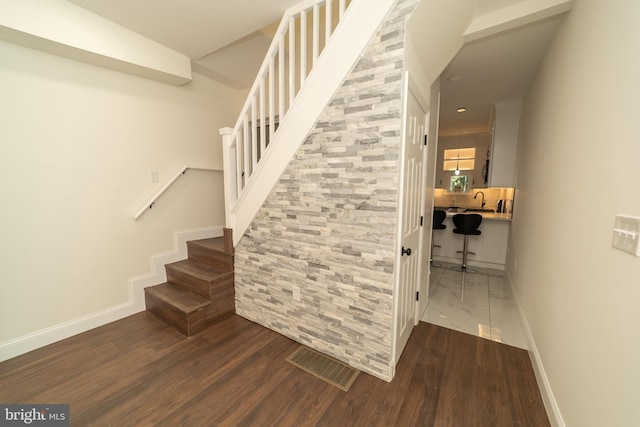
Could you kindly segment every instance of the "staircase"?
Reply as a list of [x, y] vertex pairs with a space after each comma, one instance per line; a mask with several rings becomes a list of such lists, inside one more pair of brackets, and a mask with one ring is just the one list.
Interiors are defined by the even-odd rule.
[[192, 336], [219, 318], [234, 313], [234, 291], [233, 250], [231, 233], [225, 230], [225, 237], [213, 238], [187, 242], [188, 259], [165, 265], [168, 282], [145, 288], [145, 297], [146, 309], [187, 336]]
[[234, 230], [234, 247], [238, 243], [289, 163], [316, 123], [336, 90], [342, 83], [377, 30], [380, 23], [397, 0], [303, 0], [286, 10], [234, 127], [219, 129], [222, 136], [226, 226]]

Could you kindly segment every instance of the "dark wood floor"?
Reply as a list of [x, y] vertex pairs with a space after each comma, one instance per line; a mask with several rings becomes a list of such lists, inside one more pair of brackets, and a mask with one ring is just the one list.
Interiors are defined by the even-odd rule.
[[418, 426], [549, 426], [527, 352], [522, 350], [421, 322], [414, 331], [400, 361], [395, 379], [390, 384], [363, 373], [346, 393], [285, 362], [286, 356], [299, 346], [295, 342], [234, 315], [223, 320], [194, 337], [186, 338], [146, 312], [127, 318], [10, 360], [0, 364], [0, 403], [69, 403], [72, 426]]

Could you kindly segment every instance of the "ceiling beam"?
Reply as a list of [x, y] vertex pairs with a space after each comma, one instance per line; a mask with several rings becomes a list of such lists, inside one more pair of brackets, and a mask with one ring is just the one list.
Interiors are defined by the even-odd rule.
[[178, 86], [191, 81], [191, 63], [189, 57], [124, 28], [67, 1], [13, 0], [5, 0], [0, 3], [0, 39], [16, 44], [86, 63]]
[[576, 0], [527, 0], [499, 10], [483, 15], [476, 17], [471, 23], [463, 35], [464, 43], [488, 37], [523, 26], [562, 14], [571, 10]]

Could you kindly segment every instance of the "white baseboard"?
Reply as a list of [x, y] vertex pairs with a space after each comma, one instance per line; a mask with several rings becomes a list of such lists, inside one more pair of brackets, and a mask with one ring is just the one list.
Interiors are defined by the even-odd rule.
[[552, 390], [532, 333], [519, 300], [511, 275], [506, 270], [506, 276], [512, 291], [522, 323], [526, 333], [529, 344], [529, 354], [538, 385], [549, 420], [553, 427], [566, 427], [558, 405]]
[[7, 341], [0, 343], [0, 362], [95, 328], [112, 322], [145, 310], [144, 293], [144, 288], [150, 286], [161, 283], [166, 281], [165, 264], [181, 260], [187, 258], [187, 241], [222, 236], [223, 232], [222, 227], [210, 227], [197, 229], [178, 231], [174, 232], [174, 247], [173, 251], [151, 256], [150, 261], [151, 273], [129, 279], [129, 301], [120, 305], [113, 307], [44, 329]]

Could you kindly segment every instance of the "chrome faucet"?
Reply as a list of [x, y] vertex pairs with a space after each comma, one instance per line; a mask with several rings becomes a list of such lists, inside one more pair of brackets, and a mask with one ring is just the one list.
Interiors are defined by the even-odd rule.
[[486, 204], [485, 197], [484, 193], [481, 191], [475, 192], [474, 199], [476, 199], [478, 194], [480, 194], [482, 195], [481, 204], [481, 208], [484, 208], [485, 204]]

